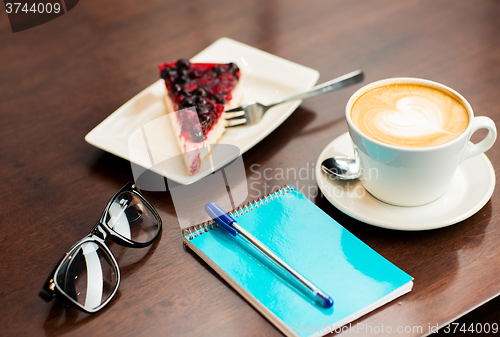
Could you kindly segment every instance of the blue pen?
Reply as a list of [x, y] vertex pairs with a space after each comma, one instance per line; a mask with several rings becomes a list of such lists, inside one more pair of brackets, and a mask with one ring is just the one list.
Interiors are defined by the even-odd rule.
[[210, 215], [212, 219], [234, 237], [241, 235], [253, 246], [272, 262], [278, 265], [291, 275], [296, 280], [301, 284], [309, 295], [310, 295], [325, 308], [329, 308], [333, 306], [333, 301], [331, 297], [326, 294], [300, 274], [275, 254], [266, 246], [243, 228], [239, 226], [235, 220], [228, 214], [221, 209], [218, 205], [213, 202], [209, 202], [205, 207], [206, 211]]

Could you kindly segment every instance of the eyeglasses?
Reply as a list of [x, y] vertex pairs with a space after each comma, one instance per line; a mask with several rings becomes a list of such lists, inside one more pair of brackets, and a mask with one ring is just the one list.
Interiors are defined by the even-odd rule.
[[56, 267], [38, 295], [48, 302], [58, 295], [67, 305], [73, 305], [88, 313], [96, 312], [105, 306], [115, 294], [120, 284], [120, 271], [116, 260], [104, 241], [108, 234], [115, 243], [123, 246], [135, 248], [149, 247], [158, 236], [162, 228], [162, 221], [156, 210], [142, 196], [136, 185], [131, 182], [120, 189], [112, 198], [108, 204], [101, 218], [93, 228], [89, 234], [72, 246]]

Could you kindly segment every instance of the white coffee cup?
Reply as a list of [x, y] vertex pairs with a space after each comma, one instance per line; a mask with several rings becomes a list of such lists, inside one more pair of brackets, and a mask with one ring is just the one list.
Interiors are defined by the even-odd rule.
[[[365, 189], [376, 198], [387, 203], [400, 206], [416, 206], [429, 203], [441, 197], [448, 189], [454, 174], [458, 167], [463, 161], [487, 151], [495, 142], [497, 134], [495, 123], [489, 117], [474, 117], [472, 108], [466, 99], [456, 91], [444, 85], [428, 80], [413, 78], [390, 78], [371, 83], [361, 88], [352, 95], [346, 106], [346, 117], [350, 135], [356, 151], [358, 151], [361, 169], [360, 181]], [[465, 131], [456, 138], [441, 145], [416, 148], [391, 145], [383, 143], [364, 134], [353, 122], [351, 118], [351, 109], [358, 98], [367, 92], [379, 87], [393, 84], [417, 84], [439, 89], [450, 94], [460, 100], [465, 107], [469, 115], [469, 123]], [[476, 131], [483, 128], [488, 130], [487, 136], [476, 145], [469, 142], [471, 135]]]

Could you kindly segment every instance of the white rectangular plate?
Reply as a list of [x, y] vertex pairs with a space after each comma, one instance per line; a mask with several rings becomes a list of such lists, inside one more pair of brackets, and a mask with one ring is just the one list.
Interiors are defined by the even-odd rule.
[[[164, 161], [181, 157], [179, 147], [172, 131], [169, 118], [160, 118], [166, 115], [166, 109], [164, 99], [166, 92], [164, 81], [160, 79], [142, 91], [109, 116], [86, 135], [85, 139], [88, 143], [157, 173], [181, 184], [190, 184], [208, 175], [212, 171], [203, 167], [200, 173], [190, 177], [183, 161], [179, 159], [174, 164], [162, 165]], [[236, 63], [240, 67], [242, 74], [243, 104], [254, 101], [266, 104], [312, 88], [319, 78], [319, 72], [227, 38], [221, 38], [191, 59], [192, 62]], [[299, 105], [301, 100], [280, 105], [268, 111], [261, 122], [257, 125], [228, 128], [218, 144], [229, 144], [237, 146], [242, 154], [247, 151], [278, 127]], [[147, 142], [143, 141], [146, 134]], [[204, 166], [209, 165], [206, 160]]]

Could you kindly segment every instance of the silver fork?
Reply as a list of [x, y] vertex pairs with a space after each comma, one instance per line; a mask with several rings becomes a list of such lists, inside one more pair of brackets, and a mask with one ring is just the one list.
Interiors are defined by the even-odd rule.
[[261, 121], [266, 111], [275, 106], [286, 102], [305, 99], [311, 97], [335, 90], [360, 82], [364, 79], [364, 75], [361, 70], [357, 70], [324, 83], [316, 86], [305, 92], [297, 94], [271, 104], [266, 105], [256, 102], [252, 102], [226, 111], [226, 119], [228, 123], [225, 127], [234, 127], [246, 125], [252, 125]]

